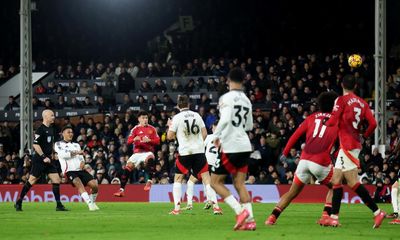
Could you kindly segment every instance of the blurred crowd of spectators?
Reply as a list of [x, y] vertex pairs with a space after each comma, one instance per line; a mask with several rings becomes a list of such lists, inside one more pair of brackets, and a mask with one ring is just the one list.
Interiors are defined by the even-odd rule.
[[[55, 79], [78, 79], [83, 83], [87, 79], [100, 78], [108, 82], [117, 81], [120, 85], [123, 78], [177, 76], [216, 76], [215, 82], [206, 82], [207, 86], [222, 94], [227, 91], [226, 74], [233, 67], [241, 67], [246, 73], [245, 90], [252, 102], [264, 106], [267, 111], [257, 108], [253, 109], [254, 127], [249, 136], [254, 148], [249, 164], [248, 184], [280, 184], [291, 183], [300, 156], [301, 144], [297, 144], [290, 152], [290, 156], [283, 163], [279, 159], [280, 153], [291, 135], [306, 117], [317, 110], [315, 99], [323, 91], [335, 91], [341, 94], [340, 82], [345, 74], [354, 74], [358, 85], [357, 94], [366, 99], [374, 97], [374, 75], [369, 59], [364, 56], [363, 66], [356, 69], [349, 69], [345, 53], [336, 55], [319, 57], [315, 55], [300, 56], [292, 58], [282, 56], [275, 59], [267, 58], [257, 61], [250, 58], [241, 61], [237, 59], [196, 59], [185, 64], [171, 62], [167, 63], [124, 62], [117, 65], [90, 64], [86, 66], [79, 62], [77, 66], [58, 66], [54, 75]], [[96, 122], [89, 116], [81, 116], [78, 124], [74, 125], [75, 137], [85, 151], [86, 164], [85, 168], [98, 179], [99, 183], [118, 183], [121, 170], [132, 152], [132, 146], [126, 146], [126, 140], [131, 128], [137, 123], [135, 113], [127, 108], [126, 113], [117, 114], [104, 108], [102, 121]], [[359, 174], [361, 182], [365, 183], [389, 185], [395, 178], [399, 168], [399, 155], [390, 155], [400, 138], [400, 106], [395, 102], [388, 107], [387, 138], [389, 149], [385, 157], [372, 148], [372, 139], [363, 139], [363, 147], [360, 157], [362, 164]], [[172, 181], [175, 168], [176, 144], [166, 140], [166, 120], [178, 111], [160, 111], [154, 108], [150, 113], [149, 123], [156, 127], [161, 138], [161, 144], [155, 151], [156, 160], [147, 167], [139, 166], [132, 174], [131, 183], [144, 183], [148, 179], [153, 179], [154, 183], [168, 183]], [[0, 183], [20, 183], [25, 181], [30, 168], [30, 154], [20, 156], [0, 146]], [[400, 68], [391, 70], [387, 82], [387, 99], [400, 99]], [[218, 118], [218, 110], [206, 100], [196, 102], [199, 106], [198, 111], [208, 127]], [[106, 104], [113, 100], [104, 96], [104, 91], [94, 86], [87, 86], [87, 92], [92, 91], [97, 97], [97, 101], [107, 99]], [[51, 81], [49, 86], [43, 86], [43, 92], [58, 93], [58, 87]], [[133, 90], [140, 94], [146, 87], [161, 92], [156, 86], [141, 86], [144, 88]], [[190, 92], [185, 82], [176, 87], [184, 92]], [[135, 103], [125, 94], [124, 104], [129, 106]], [[2, 127], [5, 137], [13, 130], [9, 127]], [[83, 89], [81, 84], [79, 90], [69, 87], [67, 91], [72, 94]], [[59, 108], [63, 104], [55, 103], [47, 108]], [[72, 124], [67, 117], [61, 125]], [[157, 99], [149, 99], [147, 103], [157, 102]], [[174, 99], [169, 99], [173, 105]]]

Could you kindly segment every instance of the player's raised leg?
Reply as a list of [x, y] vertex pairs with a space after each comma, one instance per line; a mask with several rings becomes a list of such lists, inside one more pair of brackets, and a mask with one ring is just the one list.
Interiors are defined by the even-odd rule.
[[[121, 179], [120, 188], [118, 192], [114, 193], [114, 196], [119, 197], [123, 197], [125, 194], [125, 187], [130, 178], [131, 175], [134, 168], [134, 166], [133, 162], [128, 160], [128, 161], [125, 167], [123, 167], [123, 172], [121, 175]], [[131, 159], [133, 156], [130, 157], [130, 158]]]
[[97, 210], [94, 205], [94, 203], [87, 192], [80, 178], [76, 176], [72, 181], [72, 183], [78, 190], [82, 198], [88, 206], [89, 210], [91, 211], [95, 211]]

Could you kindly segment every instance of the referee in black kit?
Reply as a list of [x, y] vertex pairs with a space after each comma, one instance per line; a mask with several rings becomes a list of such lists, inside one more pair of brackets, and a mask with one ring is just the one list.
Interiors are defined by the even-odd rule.
[[16, 211], [22, 211], [22, 202], [25, 196], [31, 188], [43, 174], [47, 174], [51, 180], [53, 193], [57, 203], [56, 211], [68, 211], [62, 204], [60, 200], [60, 184], [61, 180], [56, 166], [54, 162], [51, 159], [53, 152], [54, 139], [55, 135], [53, 125], [55, 117], [54, 116], [54, 112], [50, 110], [43, 110], [42, 115], [43, 121], [39, 128], [35, 131], [35, 135], [34, 139], [33, 146], [35, 152], [32, 159], [32, 166], [29, 178], [23, 187], [20, 196], [15, 205]]

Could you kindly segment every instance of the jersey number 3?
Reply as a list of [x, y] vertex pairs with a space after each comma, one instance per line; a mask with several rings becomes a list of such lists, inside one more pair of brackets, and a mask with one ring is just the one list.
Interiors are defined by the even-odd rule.
[[352, 122], [353, 127], [356, 129], [358, 129], [358, 125], [360, 122], [361, 108], [355, 107], [354, 106], [355, 119], [356, 120]]
[[247, 122], [247, 116], [249, 112], [250, 109], [246, 107], [239, 105], [234, 105], [234, 109], [236, 109], [235, 118], [237, 118], [237, 121], [232, 120], [232, 125], [236, 127], [238, 127], [241, 125], [243, 118], [244, 120], [243, 127], [245, 127], [245, 123]]

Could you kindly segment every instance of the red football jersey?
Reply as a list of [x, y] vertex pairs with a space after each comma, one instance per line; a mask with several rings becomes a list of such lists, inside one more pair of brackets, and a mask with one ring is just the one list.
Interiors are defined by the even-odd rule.
[[[136, 125], [132, 130], [127, 142], [129, 144], [134, 144], [134, 153], [149, 152], [153, 152], [154, 150], [154, 146], [159, 144], [160, 143], [160, 139], [155, 128], [154, 127], [150, 125], [144, 126]], [[150, 140], [149, 142], [144, 142], [143, 139], [146, 135]], [[134, 141], [135, 136], [136, 137], [139, 136], [139, 140]]]
[[328, 126], [338, 125], [339, 129], [339, 137], [341, 146], [346, 150], [361, 149], [360, 135], [360, 131], [359, 127], [360, 123], [367, 119], [368, 127], [364, 134], [364, 137], [369, 137], [373, 132], [377, 125], [376, 121], [372, 114], [371, 110], [368, 105], [364, 100], [353, 93], [348, 93], [348, 94], [338, 97], [335, 102], [335, 105], [332, 112], [332, 117], [324, 124]]
[[329, 166], [331, 163], [330, 153], [333, 146], [337, 138], [338, 128], [337, 126], [332, 126], [330, 127], [323, 125], [323, 119], [331, 117], [331, 113], [326, 113], [316, 112], [306, 118], [303, 122], [296, 130], [290, 138], [282, 154], [286, 156], [290, 153], [289, 152], [292, 147], [302, 135], [306, 134], [306, 141], [305, 146], [301, 154], [301, 159], [309, 160], [323, 166]]

